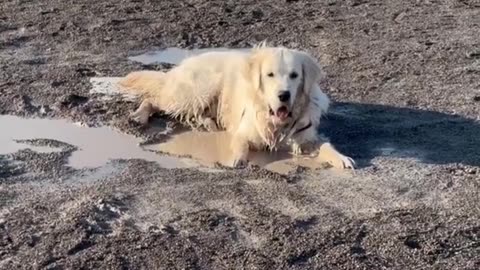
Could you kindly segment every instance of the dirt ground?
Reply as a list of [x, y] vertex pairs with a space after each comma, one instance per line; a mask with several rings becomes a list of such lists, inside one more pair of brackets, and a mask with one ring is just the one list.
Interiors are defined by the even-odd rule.
[[1, 0], [0, 7], [0, 114], [63, 118], [95, 125], [109, 125], [138, 136], [155, 136], [129, 122], [127, 115], [139, 104], [118, 99], [107, 100], [89, 93], [91, 77], [120, 76], [137, 69], [167, 69], [165, 65], [144, 65], [130, 61], [126, 57], [147, 51], [174, 46], [185, 48], [224, 47], [243, 48], [265, 39], [275, 44], [307, 50], [319, 59], [325, 70], [324, 89], [336, 102], [322, 129], [340, 149], [357, 160], [360, 166], [355, 172], [342, 172], [326, 169], [313, 171], [302, 168], [285, 176], [254, 167], [235, 170], [162, 169], [157, 164], [140, 160], [115, 160], [98, 169], [74, 169], [66, 165], [67, 158], [76, 147], [55, 141], [44, 142], [63, 147], [63, 152], [39, 153], [27, 149], [0, 157], [0, 269], [480, 269], [480, 2], [476, 0], [345, 0], [227, 1], [53, 0], [47, 1]]

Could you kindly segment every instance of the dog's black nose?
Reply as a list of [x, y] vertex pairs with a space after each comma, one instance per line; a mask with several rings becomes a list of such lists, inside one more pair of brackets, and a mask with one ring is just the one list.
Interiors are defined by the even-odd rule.
[[279, 95], [278, 96], [280, 101], [282, 102], [286, 102], [290, 100], [290, 92], [288, 91], [281, 91]]

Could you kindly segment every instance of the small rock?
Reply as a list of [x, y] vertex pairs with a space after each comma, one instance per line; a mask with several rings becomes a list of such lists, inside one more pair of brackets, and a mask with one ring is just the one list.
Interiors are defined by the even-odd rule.
[[51, 84], [52, 87], [57, 87], [62, 85], [66, 82], [64, 81], [53, 81]]
[[350, 6], [353, 7], [359, 6], [366, 3], [364, 2], [366, 1], [360, 0], [354, 0], [350, 2]]
[[20, 98], [16, 103], [18, 110], [23, 111], [29, 112], [33, 112], [37, 109], [36, 108], [33, 104], [32, 106], [32, 100], [29, 96], [25, 95], [21, 95]]
[[81, 77], [82, 76], [92, 77], [96, 75], [97, 73], [89, 68], [84, 67], [80, 67], [76, 69], [76, 72], [80, 73]]
[[176, 234], [177, 232], [172, 226], [168, 225], [163, 225], [160, 229], [161, 232], [171, 234]]
[[410, 238], [407, 238], [404, 242], [404, 244], [408, 247], [412, 249], [420, 249], [421, 247], [418, 241], [415, 239], [408, 237]]
[[424, 44], [427, 46], [431, 46], [435, 43], [431, 41], [430, 41], [426, 41]]
[[41, 115], [45, 115], [52, 111], [51, 108], [47, 105], [41, 105], [41, 106], [39, 110], [39, 114]]
[[468, 174], [477, 174], [477, 170], [473, 168], [469, 168], [465, 170]]
[[253, 18], [258, 19], [262, 18], [264, 14], [262, 11], [257, 9], [258, 10], [253, 10], [252, 13]]
[[68, 106], [69, 108], [73, 107], [86, 103], [89, 99], [88, 97], [82, 96], [75, 94], [72, 94], [64, 96], [59, 103], [64, 106]]
[[405, 12], [401, 12], [399, 13], [396, 15], [395, 15], [393, 20], [397, 23], [401, 23], [404, 18], [405, 18], [407, 14]]
[[475, 59], [480, 58], [480, 51], [469, 51], [471, 52], [467, 52], [466, 55], [467, 58]]

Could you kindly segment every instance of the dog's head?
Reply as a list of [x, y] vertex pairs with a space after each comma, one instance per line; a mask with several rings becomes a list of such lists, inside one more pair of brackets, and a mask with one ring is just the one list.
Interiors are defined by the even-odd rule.
[[277, 126], [287, 123], [292, 114], [293, 109], [296, 99], [303, 95], [307, 95], [313, 86], [321, 76], [321, 70], [319, 65], [315, 59], [306, 53], [299, 51], [290, 49], [273, 47], [267, 47], [263, 44], [253, 49], [250, 59], [250, 75], [252, 78], [253, 85], [256, 91], [265, 103], [265, 108], [268, 108], [272, 123]]

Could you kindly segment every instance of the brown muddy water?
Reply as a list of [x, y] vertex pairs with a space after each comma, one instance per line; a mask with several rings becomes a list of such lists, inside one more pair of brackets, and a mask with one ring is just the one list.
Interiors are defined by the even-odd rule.
[[[172, 135], [170, 139], [164, 143], [147, 145], [143, 147], [139, 146], [140, 139], [116, 131], [107, 127], [86, 127], [60, 119], [23, 118], [15, 116], [3, 115], [0, 119], [0, 154], [8, 154], [27, 148], [39, 152], [63, 151], [58, 147], [36, 146], [20, 142], [18, 140], [50, 139], [70, 144], [79, 148], [69, 156], [68, 165], [75, 168], [90, 168], [104, 166], [109, 160], [118, 159], [142, 159], [156, 162], [161, 166], [166, 168], [213, 167], [217, 163], [228, 166], [232, 163], [232, 154], [229, 147], [231, 139], [227, 132], [209, 132], [189, 131]], [[277, 152], [251, 152], [249, 158], [251, 163], [279, 173], [287, 173], [293, 170], [298, 166], [308, 167], [313, 169], [321, 167], [319, 162], [307, 157], [294, 157], [287, 152], [279, 151]]]
[[74, 151], [69, 158], [68, 164], [74, 168], [97, 167], [101, 166], [112, 159], [142, 159], [159, 163], [162, 167], [169, 168], [177, 168], [190, 167], [195, 166], [189, 160], [176, 158], [157, 154], [143, 149], [139, 146], [140, 140], [132, 136], [118, 132], [110, 128], [106, 127], [93, 128], [81, 126], [64, 120], [54, 119], [46, 119], [24, 118], [7, 115], [2, 115], [0, 118], [0, 154], [8, 154], [25, 148], [29, 148], [35, 151], [41, 150], [43, 152], [59, 151], [59, 148], [53, 148], [32, 146], [24, 144], [19, 144], [16, 140], [50, 139], [56, 140], [76, 146], [78, 150]]
[[[177, 156], [188, 156], [194, 159], [204, 166], [211, 166], [217, 163], [225, 166], [229, 166], [233, 163], [233, 158], [230, 146], [232, 138], [228, 133], [223, 131], [217, 132], [186, 131], [172, 136], [171, 139], [163, 143], [149, 145], [145, 148]], [[294, 156], [284, 150], [280, 151], [269, 152], [265, 151], [250, 151], [248, 159], [251, 164], [266, 168], [266, 169], [280, 173], [287, 173], [295, 169], [299, 166], [314, 169], [324, 167], [324, 164], [317, 160], [306, 156]]]

